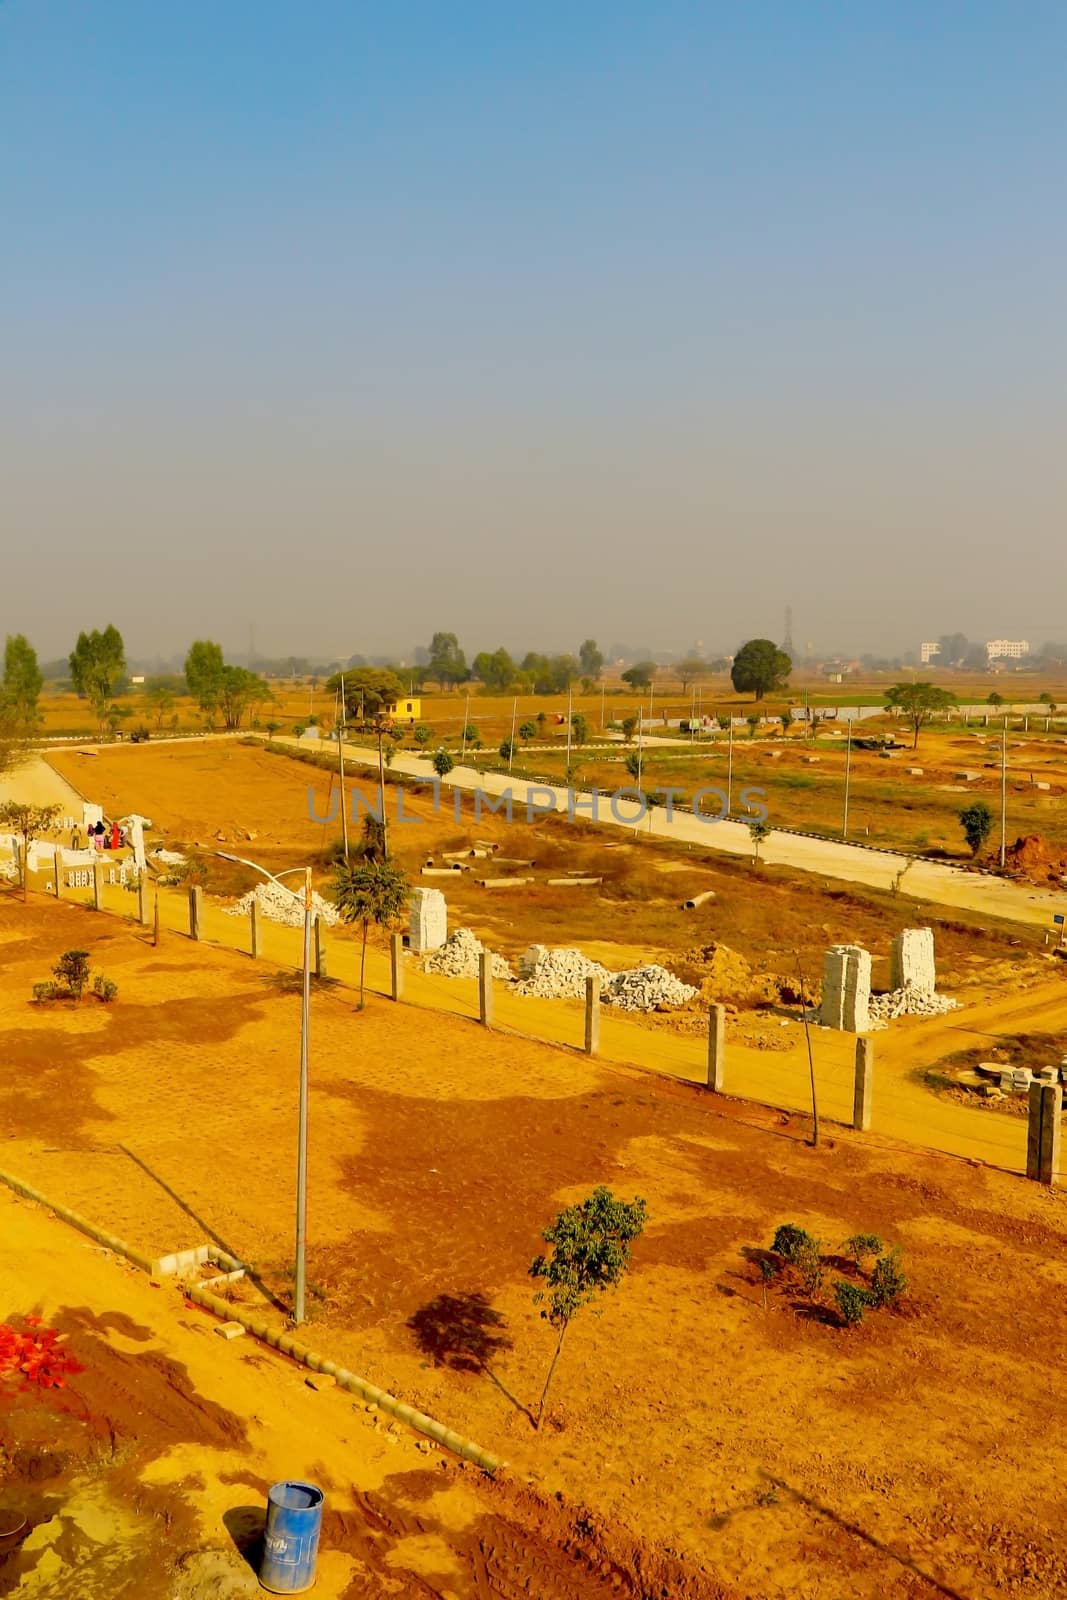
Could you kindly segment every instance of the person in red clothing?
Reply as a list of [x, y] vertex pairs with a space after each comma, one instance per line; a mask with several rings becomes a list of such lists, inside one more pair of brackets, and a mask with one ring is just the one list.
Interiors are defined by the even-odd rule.
[[120, 832], [117, 822], [112, 823], [110, 838], [110, 850], [117, 852], [120, 847]]

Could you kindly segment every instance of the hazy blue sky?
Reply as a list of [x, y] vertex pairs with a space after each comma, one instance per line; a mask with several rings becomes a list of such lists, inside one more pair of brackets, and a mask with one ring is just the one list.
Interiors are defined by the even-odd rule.
[[583, 637], [728, 647], [754, 631], [779, 636], [791, 600], [797, 641], [876, 651], [958, 627], [974, 636], [1065, 636], [1067, 7], [1059, 3], [744, 4], [357, 0], [0, 0], [0, 220], [4, 287], [0, 380], [0, 632], [24, 627], [46, 655], [68, 649], [79, 626], [120, 625], [133, 652], [169, 651], [206, 632], [243, 651], [253, 620], [259, 652], [403, 649], [446, 626], [469, 646], [573, 647]]

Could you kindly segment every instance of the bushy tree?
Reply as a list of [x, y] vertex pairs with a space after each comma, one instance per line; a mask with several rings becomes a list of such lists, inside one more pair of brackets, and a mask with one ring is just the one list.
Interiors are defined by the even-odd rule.
[[455, 764], [453, 758], [447, 750], [440, 748], [435, 753], [432, 759], [432, 764], [437, 775], [442, 778], [452, 771]]
[[524, 741], [528, 742], [536, 738], [538, 732], [538, 728], [535, 721], [527, 719], [520, 724], [518, 730], [519, 737]]
[[125, 675], [126, 665], [123, 639], [118, 630], [111, 623], [102, 631], [81, 632], [69, 659], [71, 682], [78, 695], [88, 700], [97, 717], [101, 733], [105, 727], [114, 696]]
[[509, 739], [505, 739], [499, 747], [499, 754], [502, 760], [510, 763], [513, 758], [515, 747]]
[[959, 812], [958, 819], [963, 830], [965, 838], [973, 856], [977, 856], [984, 846], [993, 828], [994, 817], [990, 808], [983, 800], [976, 800]]
[[693, 656], [688, 656], [677, 664], [675, 670], [684, 691], [688, 689], [691, 683], [707, 675], [708, 669], [707, 664], [700, 658]]
[[618, 1287], [630, 1264], [632, 1242], [642, 1234], [646, 1220], [646, 1201], [639, 1197], [628, 1203], [617, 1200], [607, 1188], [599, 1185], [587, 1199], [563, 1210], [541, 1236], [551, 1247], [551, 1254], [534, 1257], [529, 1269], [530, 1277], [544, 1281], [546, 1287], [535, 1294], [535, 1303], [541, 1305], [541, 1315], [557, 1332], [557, 1342], [540, 1399], [535, 1426], [540, 1427], [549, 1389], [566, 1333], [575, 1315], [599, 1294]]
[[656, 668], [655, 662], [646, 660], [634, 664], [622, 672], [621, 677], [632, 689], [647, 689], [652, 684]]
[[426, 724], [421, 723], [415, 726], [412, 737], [415, 743], [420, 749], [424, 748], [432, 737], [433, 730]]
[[454, 632], [434, 632], [429, 649], [427, 667], [430, 676], [437, 681], [442, 689], [452, 687], [467, 680], [469, 673], [466, 658]]
[[211, 640], [195, 640], [187, 652], [184, 669], [188, 692], [203, 712], [209, 713], [217, 709], [221, 688], [222, 675], [225, 669], [225, 660], [221, 645]]
[[0, 705], [8, 715], [12, 732], [19, 736], [30, 736], [35, 730], [39, 722], [38, 702], [43, 682], [35, 651], [23, 634], [8, 635], [5, 641], [3, 682], [0, 692]]
[[772, 831], [770, 824], [765, 819], [755, 819], [748, 824], [748, 830], [754, 846], [754, 858], [758, 864], [760, 857], [760, 849], [763, 843]]
[[472, 664], [473, 675], [491, 692], [502, 693], [508, 689], [515, 679], [517, 669], [509, 653], [502, 646], [492, 652], [482, 651], [476, 655]]
[[945, 710], [956, 704], [956, 697], [948, 691], [927, 681], [895, 684], [885, 692], [887, 709], [899, 711], [910, 724], [913, 730], [913, 748], [917, 747], [920, 729], [938, 712]]
[[405, 695], [404, 686], [397, 674], [390, 668], [372, 667], [359, 667], [350, 671], [330, 675], [325, 686], [328, 692], [337, 693], [343, 680], [346, 719], [358, 728], [384, 715], [386, 707], [394, 704]]
[[588, 721], [584, 713], [573, 713], [571, 720], [574, 741], [580, 745], [586, 743], [588, 736]]
[[596, 682], [600, 677], [604, 662], [604, 657], [595, 640], [588, 638], [579, 647], [578, 658], [582, 675]]
[[792, 661], [789, 655], [769, 639], [752, 639], [742, 645], [734, 659], [731, 669], [731, 680], [737, 693], [753, 693], [758, 703], [767, 695], [785, 687], [792, 669]]
[[367, 939], [370, 924], [386, 929], [401, 917], [407, 905], [410, 892], [408, 882], [400, 868], [390, 861], [364, 858], [356, 862], [338, 867], [333, 883], [333, 897], [341, 917], [347, 923], [360, 923], [362, 931], [360, 973], [360, 1008], [365, 1004], [365, 966]]

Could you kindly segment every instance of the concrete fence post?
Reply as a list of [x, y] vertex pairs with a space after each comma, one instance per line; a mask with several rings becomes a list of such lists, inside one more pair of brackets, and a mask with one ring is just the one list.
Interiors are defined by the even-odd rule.
[[707, 1087], [716, 1092], [722, 1092], [724, 1085], [725, 1029], [725, 1007], [721, 1004], [713, 1004], [709, 1009], [709, 1023], [707, 1057]]
[[403, 943], [403, 936], [399, 933], [394, 933], [391, 938], [390, 943], [391, 975], [391, 996], [394, 1001], [399, 1001], [403, 993], [403, 967], [402, 963]]
[[138, 922], [143, 926], [148, 923], [147, 904], [147, 884], [145, 872], [143, 870], [138, 873], [137, 892]]
[[250, 954], [253, 959], [258, 959], [259, 948], [258, 902], [254, 894], [249, 905], [250, 932]]
[[1029, 1090], [1029, 1105], [1026, 1176], [1049, 1187], [1058, 1184], [1060, 1175], [1061, 1120], [1062, 1110], [1062, 1087], [1058, 1084], [1031, 1083]]
[[159, 894], [157, 889], [154, 896], [153, 917], [153, 946], [158, 946], [160, 941], [160, 917]]
[[98, 862], [94, 862], [92, 872], [93, 884], [93, 908], [98, 911], [101, 909], [102, 863]]
[[874, 1052], [874, 1041], [868, 1037], [859, 1037], [856, 1042], [854, 1087], [853, 1128], [865, 1132], [870, 1131], [872, 1115]]
[[492, 1026], [493, 1018], [492, 955], [490, 951], [482, 951], [479, 957], [479, 1011], [481, 1023], [487, 1027]]
[[585, 1029], [584, 1042], [585, 1054], [597, 1055], [600, 1045], [600, 1016], [601, 998], [600, 979], [595, 976], [588, 976], [585, 985]]
[[191, 886], [188, 892], [189, 910], [189, 935], [192, 940], [199, 940], [201, 936], [203, 900], [203, 891], [201, 885]]
[[314, 939], [314, 966], [315, 976], [319, 979], [327, 978], [327, 962], [322, 917], [317, 914], [314, 919], [313, 929]]
[[61, 897], [61, 893], [62, 887], [61, 882], [62, 876], [61, 853], [61, 846], [57, 843], [55, 847], [54, 859], [55, 881], [55, 890], [57, 903]]

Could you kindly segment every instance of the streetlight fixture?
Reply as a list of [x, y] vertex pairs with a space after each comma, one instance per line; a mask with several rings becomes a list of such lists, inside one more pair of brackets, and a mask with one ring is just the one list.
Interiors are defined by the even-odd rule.
[[[256, 862], [225, 852], [214, 852], [222, 858], [246, 866], [275, 884], [304, 908], [303, 969], [299, 1087], [297, 1191], [295, 1283], [293, 1321], [297, 1326], [305, 1320], [308, 1120], [308, 1051], [309, 1029], [312, 908], [311, 867], [287, 869], [279, 874], [273, 874]], [[304, 896], [281, 883], [280, 879], [298, 872], [304, 873]]]

